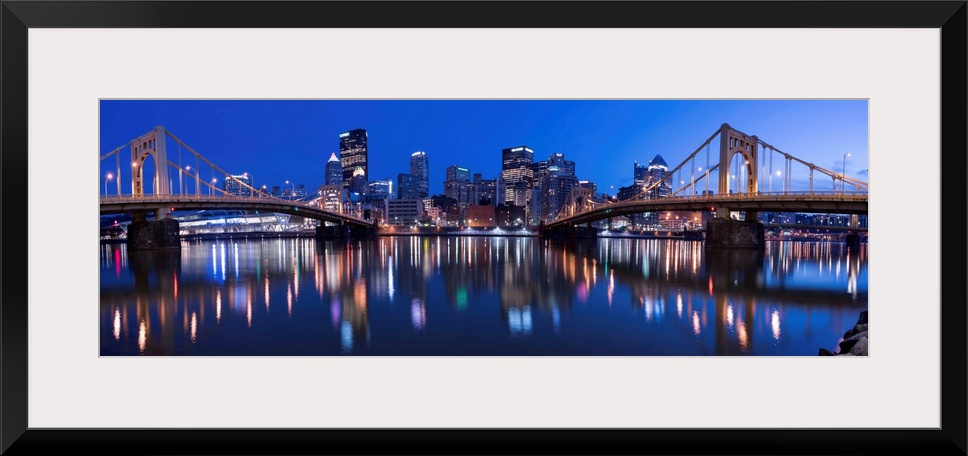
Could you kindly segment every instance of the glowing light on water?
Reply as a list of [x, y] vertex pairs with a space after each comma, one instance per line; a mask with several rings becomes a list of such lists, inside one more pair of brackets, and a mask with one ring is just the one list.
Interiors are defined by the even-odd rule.
[[121, 322], [120, 309], [116, 307], [114, 314], [113, 325], [113, 333], [115, 340], [119, 340], [121, 327]]
[[222, 302], [221, 298], [220, 289], [217, 289], [216, 296], [216, 313], [217, 323], [220, 322], [221, 312]]
[[728, 304], [726, 310], [726, 318], [727, 326], [728, 328], [732, 328], [734, 323], [734, 312], [732, 304]]
[[699, 335], [701, 331], [700, 330], [700, 323], [699, 316], [697, 311], [694, 311], [693, 314], [692, 320], [694, 333], [695, 335]]
[[139, 327], [139, 331], [138, 342], [139, 352], [143, 354], [145, 350], [146, 346], [147, 336], [147, 330], [146, 321], [142, 320]]
[[287, 284], [287, 311], [289, 316], [291, 317], [292, 309], [292, 288], [290, 284]]
[[197, 319], [196, 312], [192, 312], [191, 319], [190, 327], [191, 333], [191, 342], [194, 343], [196, 342], [197, 328]]
[[771, 314], [771, 326], [772, 332], [774, 339], [778, 340], [780, 336], [780, 324], [779, 313], [775, 308]]
[[341, 347], [344, 353], [352, 352], [353, 346], [353, 329], [351, 323], [348, 321], [343, 321], [340, 328], [341, 342]]
[[424, 329], [426, 324], [426, 309], [421, 299], [416, 297], [412, 299], [411, 306], [411, 321], [414, 330], [419, 331]]
[[677, 301], [676, 305], [677, 311], [677, 316], [681, 319], [683, 311], [683, 301], [681, 292], [677, 294]]

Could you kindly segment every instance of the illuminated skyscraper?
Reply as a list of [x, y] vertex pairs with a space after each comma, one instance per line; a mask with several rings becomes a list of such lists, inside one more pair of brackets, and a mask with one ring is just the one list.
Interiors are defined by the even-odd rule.
[[[532, 168], [533, 162], [534, 152], [531, 148], [524, 146], [519, 146], [512, 148], [507, 148], [502, 150], [502, 171], [501, 176], [506, 186], [505, 201], [511, 201], [520, 202], [530, 200], [530, 191], [533, 185], [533, 181], [534, 173]], [[523, 190], [524, 194], [520, 194]]]
[[333, 152], [330, 158], [325, 165], [325, 185], [343, 185], [342, 166], [340, 160]]
[[429, 161], [426, 153], [422, 151], [417, 151], [412, 154], [410, 164], [410, 174], [416, 179], [418, 195], [419, 198], [424, 198], [428, 196], [429, 192]]
[[[659, 181], [668, 174], [668, 166], [660, 155], [656, 155], [649, 164], [645, 173], [643, 185], [650, 186]], [[666, 180], [650, 191], [648, 197], [651, 198], [660, 198], [670, 196], [672, 191], [672, 184], [671, 180]]]
[[368, 137], [365, 129], [356, 129], [339, 134], [340, 144], [340, 161], [342, 169], [342, 181], [345, 188], [349, 189], [350, 183], [357, 169], [361, 169], [364, 183], [364, 188], [368, 173], [368, 150], [367, 141]]

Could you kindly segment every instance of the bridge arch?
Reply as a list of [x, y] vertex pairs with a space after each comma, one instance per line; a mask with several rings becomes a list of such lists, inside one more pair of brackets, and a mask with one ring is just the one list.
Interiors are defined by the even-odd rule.
[[165, 131], [163, 126], [156, 126], [155, 129], [131, 141], [132, 173], [132, 196], [143, 196], [145, 192], [145, 179], [144, 172], [146, 161], [150, 157], [154, 163], [153, 193], [159, 195], [166, 195], [170, 193], [167, 169], [168, 165], [165, 143]]
[[757, 180], [759, 139], [755, 136], [749, 136], [732, 128], [726, 123], [721, 125], [720, 142], [720, 167], [718, 192], [723, 195], [730, 194], [732, 177], [730, 170], [732, 166], [734, 157], [738, 155], [745, 172], [745, 176], [735, 176], [738, 178], [743, 177], [746, 182], [738, 182], [736, 191], [744, 193], [756, 193], [758, 189]]

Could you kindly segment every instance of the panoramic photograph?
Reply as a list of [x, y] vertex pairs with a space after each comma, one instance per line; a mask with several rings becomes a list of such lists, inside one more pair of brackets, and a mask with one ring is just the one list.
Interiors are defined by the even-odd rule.
[[489, 100], [99, 100], [99, 355], [103, 356], [868, 356], [868, 100]]

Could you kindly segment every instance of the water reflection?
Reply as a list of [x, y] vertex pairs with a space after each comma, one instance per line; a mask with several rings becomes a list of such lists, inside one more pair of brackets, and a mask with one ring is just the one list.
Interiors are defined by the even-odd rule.
[[[771, 242], [764, 251], [705, 249], [700, 241], [602, 239], [592, 242], [556, 242], [527, 238], [449, 237], [383, 237], [371, 240], [317, 241], [311, 239], [249, 240], [185, 243], [178, 252], [127, 252], [123, 245], [104, 246], [101, 253], [102, 354], [153, 355], [372, 355], [815, 355], [820, 347], [830, 348], [867, 306], [866, 245], [851, 253], [836, 243]], [[285, 299], [286, 316], [270, 312], [270, 302]]]

